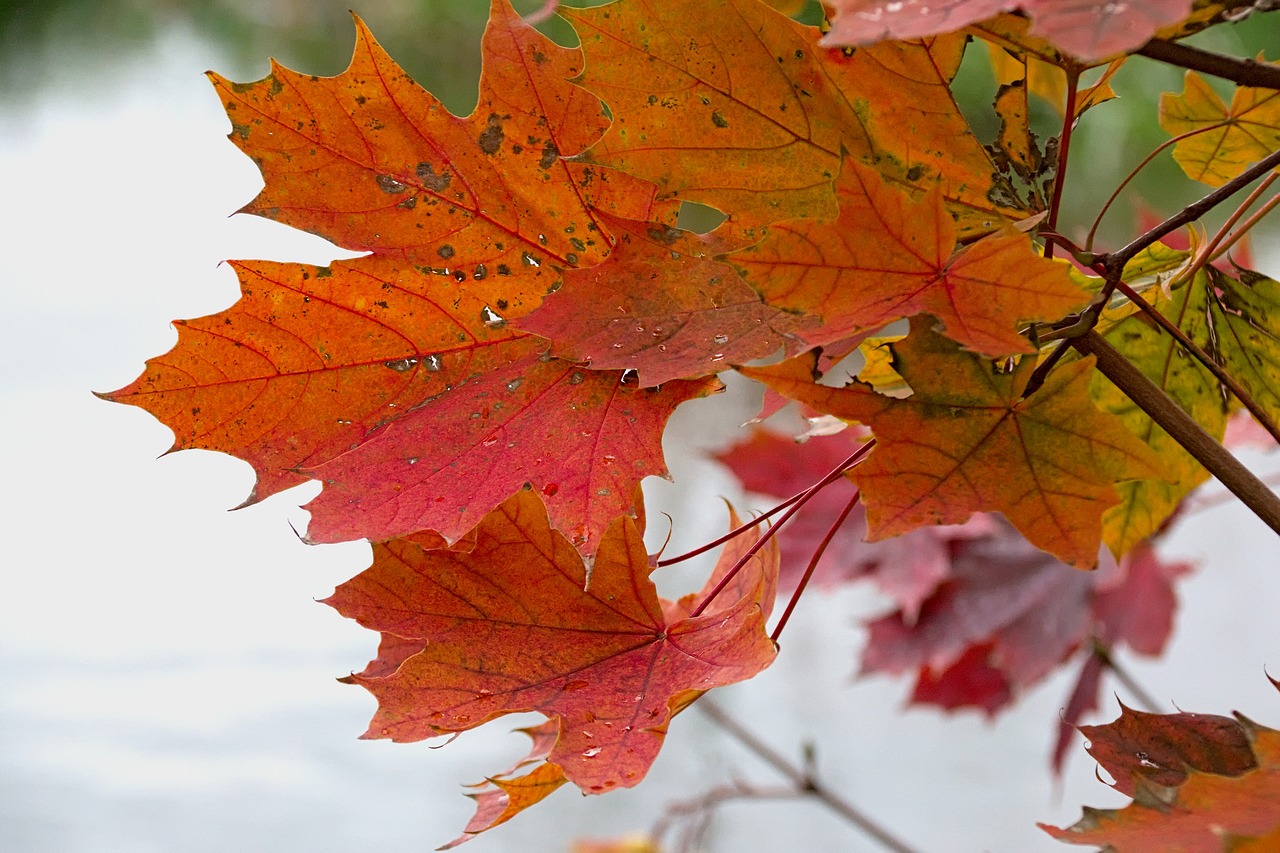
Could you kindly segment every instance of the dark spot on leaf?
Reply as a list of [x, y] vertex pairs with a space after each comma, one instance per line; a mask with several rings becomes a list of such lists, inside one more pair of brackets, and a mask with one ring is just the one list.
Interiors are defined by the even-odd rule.
[[711, 118], [714, 125], [719, 128], [726, 128], [730, 125], [728, 122], [719, 111], [713, 111]]
[[396, 206], [405, 209], [412, 209], [416, 206], [417, 200], [417, 196], [409, 196]]
[[332, 269], [328, 267], [318, 267], [316, 271], [316, 278], [326, 278], [332, 276]]
[[452, 175], [448, 173], [436, 174], [432, 165], [423, 161], [416, 166], [416, 174], [425, 189], [435, 192], [442, 192], [450, 185]]
[[364, 105], [368, 99], [362, 95], [357, 95], [355, 98], [356, 103], [360, 105]]
[[376, 182], [381, 190], [388, 193], [400, 193], [407, 189], [406, 185], [392, 177], [380, 174], [376, 176]]
[[501, 122], [501, 116], [492, 113], [488, 118], [488, 124], [485, 130], [479, 135], [478, 140], [479, 147], [485, 154], [492, 155], [497, 153], [505, 137]]
[[446, 260], [452, 258], [455, 254], [455, 249], [449, 244], [444, 244], [437, 248], [437, 253], [441, 258]]
[[499, 311], [506, 310], [509, 306], [508, 300], [503, 299], [499, 299], [495, 302]]
[[907, 180], [914, 182], [924, 176], [925, 168], [922, 164], [917, 164], [910, 167], [906, 175]]
[[501, 276], [508, 276], [511, 274], [510, 269], [506, 264], [499, 264], [497, 267], [497, 274]]
[[544, 170], [549, 170], [559, 157], [559, 152], [556, 146], [552, 143], [548, 141], [545, 145], [539, 161], [539, 167]]

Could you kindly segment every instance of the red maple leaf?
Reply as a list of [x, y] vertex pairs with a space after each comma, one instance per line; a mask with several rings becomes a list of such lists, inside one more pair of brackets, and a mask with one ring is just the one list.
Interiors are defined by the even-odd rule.
[[768, 547], [750, 561], [729, 589], [696, 618], [679, 602], [663, 604], [648, 577], [651, 565], [635, 521], [627, 516], [612, 521], [589, 568], [568, 540], [550, 526], [541, 498], [531, 490], [521, 490], [484, 517], [460, 547], [427, 550], [406, 539], [376, 545], [373, 567], [339, 587], [326, 602], [373, 630], [418, 641], [418, 650], [391, 668], [382, 656], [365, 672], [350, 678], [375, 694], [380, 705], [365, 737], [412, 741], [470, 729], [504, 714], [536, 710], [559, 723], [559, 737], [545, 759], [563, 770], [565, 777], [590, 794], [638, 784], [655, 758], [671, 716], [699, 692], [749, 678], [771, 664], [776, 650], [764, 629], [777, 569], [776, 551]]

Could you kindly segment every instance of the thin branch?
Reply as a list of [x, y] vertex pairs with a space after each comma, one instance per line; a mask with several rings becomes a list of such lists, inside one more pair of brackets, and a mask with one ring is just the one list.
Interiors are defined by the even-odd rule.
[[718, 706], [704, 698], [696, 704], [712, 721], [802, 790], [820, 800], [823, 804], [872, 837], [887, 849], [899, 853], [914, 853], [913, 849], [909, 847], [841, 797], [830, 790], [814, 776], [811, 770], [807, 771], [797, 766], [757, 738]]
[[1148, 231], [1118, 251], [1101, 256], [1109, 271], [1121, 272], [1125, 264], [1143, 250], [1164, 236], [1190, 223], [1199, 219], [1219, 204], [1253, 181], [1280, 165], [1280, 149], [1253, 165], [1238, 176]]
[[1095, 356], [1098, 369], [1175, 440], [1229, 489], [1265, 523], [1280, 534], [1280, 498], [1206, 432], [1167, 395], [1093, 330], [1072, 339], [1072, 345], [1081, 353]]
[[654, 825], [649, 834], [651, 840], [659, 844], [676, 822], [681, 820], [696, 821], [677, 850], [691, 848], [705, 831], [707, 823], [715, 810], [734, 800], [776, 800], [793, 799], [807, 795], [805, 791], [795, 786], [758, 787], [735, 781], [731, 784], [715, 787], [693, 799], [669, 805], [661, 819]]
[[1252, 59], [1243, 59], [1215, 53], [1184, 44], [1154, 38], [1136, 52], [1139, 55], [1168, 64], [1205, 73], [1244, 86], [1280, 89], [1280, 67], [1258, 62]]
[[808, 584], [819, 562], [837, 531], [860, 500], [860, 492], [856, 491], [832, 524], [812, 555], [804, 573], [784, 611], [770, 637], [776, 644], [795, 607]]
[[1092, 642], [1092, 653], [1106, 669], [1110, 671], [1140, 705], [1145, 706], [1145, 710], [1151, 713], [1163, 713], [1161, 705], [1136, 680], [1129, 672], [1118, 664], [1114, 657], [1110, 648], [1100, 639], [1094, 638]]

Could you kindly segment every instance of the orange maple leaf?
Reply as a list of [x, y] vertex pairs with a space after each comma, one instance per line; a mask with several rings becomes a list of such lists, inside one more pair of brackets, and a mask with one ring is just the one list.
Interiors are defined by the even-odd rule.
[[1121, 809], [1086, 809], [1081, 820], [1067, 829], [1039, 825], [1056, 839], [1073, 844], [1085, 844], [1128, 853], [1222, 853], [1226, 851], [1274, 851], [1280, 838], [1280, 733], [1236, 715], [1237, 719], [1198, 714], [1150, 715], [1138, 727], [1124, 719], [1134, 713], [1126, 708], [1120, 720], [1106, 726], [1089, 727], [1094, 742], [1113, 737], [1107, 730], [1124, 725], [1123, 747], [1133, 751], [1117, 756], [1108, 751], [1098, 758], [1117, 779], [1116, 787], [1132, 794], [1135, 801]]
[[351, 677], [376, 696], [380, 706], [365, 737], [410, 741], [466, 730], [505, 714], [536, 710], [559, 722], [559, 737], [546, 758], [588, 794], [638, 784], [657, 754], [671, 716], [701, 691], [753, 677], [772, 662], [776, 649], [763, 628], [774, 591], [778, 560], [776, 548], [762, 549], [735, 578], [735, 585], [695, 618], [681, 603], [662, 603], [648, 577], [652, 567], [633, 518], [616, 518], [603, 537], [590, 570], [567, 539], [551, 527], [538, 494], [522, 489], [485, 517], [462, 545], [449, 549], [425, 549], [402, 539], [376, 545], [373, 567], [338, 588], [327, 603], [369, 628], [417, 640], [421, 650], [402, 660], [392, 672], [381, 657], [368, 672]]
[[812, 353], [771, 367], [739, 369], [779, 392], [823, 412], [866, 424], [873, 432], [878, 446], [851, 474], [861, 489], [866, 506], [870, 541], [901, 534], [926, 524], [961, 523], [977, 510], [1001, 511], [1031, 543], [1076, 567], [1092, 568], [1097, 561], [1103, 511], [1120, 501], [1112, 483], [1121, 480], [1162, 476], [1158, 458], [1114, 418], [1097, 410], [1087, 392], [1092, 359], [1084, 359], [1055, 369], [1039, 391], [1023, 400], [1022, 393], [1036, 360], [1024, 357], [1009, 375], [997, 370], [989, 360], [967, 353], [917, 319], [908, 338], [893, 344], [894, 366], [915, 391], [909, 399], [884, 397], [856, 380], [844, 389], [815, 384]]
[[1033, 345], [1018, 333], [1019, 324], [1062, 316], [1088, 301], [1088, 294], [1071, 279], [1067, 266], [1044, 259], [1033, 251], [1029, 238], [1009, 228], [955, 252], [958, 233], [938, 185], [916, 201], [882, 179], [876, 170], [849, 160], [835, 189], [841, 212], [831, 223], [799, 221], [770, 226], [763, 242], [729, 256], [748, 282], [773, 306], [823, 318], [820, 328], [800, 332], [811, 344], [825, 344], [877, 329], [896, 320], [926, 311], [944, 322], [947, 336], [969, 348], [992, 356], [1034, 351]]
[[1018, 212], [988, 199], [995, 167], [957, 107], [948, 85], [958, 69], [967, 38], [957, 35], [911, 43], [887, 43], [854, 52], [821, 47], [817, 28], [800, 25], [755, 0], [698, 0], [677, 4], [643, 0], [626, 0], [594, 8], [560, 10], [579, 34], [588, 63], [580, 82], [608, 103], [615, 123], [585, 158], [655, 181], [665, 195], [714, 205], [741, 222], [769, 222], [831, 213], [831, 187], [844, 153], [873, 162], [892, 180], [920, 189], [942, 182], [946, 199], [955, 204], [965, 230], [988, 230], [1004, 217], [1020, 218]]
[[[719, 387], [712, 383], [665, 388], [659, 395], [632, 395], [620, 388], [621, 372], [593, 375], [571, 394], [544, 393], [562, 379], [574, 385], [572, 364], [544, 359], [547, 343], [508, 324], [536, 308], [559, 283], [561, 269], [604, 260], [612, 245], [604, 213], [670, 225], [677, 205], [654, 202], [655, 185], [607, 169], [568, 161], [599, 137], [608, 123], [598, 100], [567, 80], [581, 70], [581, 52], [559, 47], [524, 23], [505, 0], [494, 0], [482, 47], [485, 58], [479, 105], [467, 119], [454, 116], [397, 68], [359, 21], [351, 67], [334, 78], [318, 78], [278, 67], [257, 83], [235, 84], [212, 75], [233, 124], [232, 140], [260, 165], [266, 186], [245, 211], [273, 218], [372, 254], [322, 268], [248, 261], [237, 265], [244, 297], [228, 311], [180, 324], [179, 342], [169, 354], [152, 360], [138, 381], [105, 397], [147, 408], [175, 431], [174, 449], [197, 447], [232, 453], [251, 463], [258, 477], [247, 504], [316, 476], [333, 482], [316, 504], [308, 536], [314, 541], [395, 536], [431, 527], [454, 539], [526, 481], [545, 490], [554, 519], [589, 550], [610, 518], [633, 510], [633, 488], [645, 475], [666, 473], [658, 442], [662, 426], [676, 402]], [[586, 459], [578, 432], [567, 441], [551, 427], [564, 404], [586, 419], [574, 426], [597, 431]], [[351, 508], [344, 519], [326, 512], [331, 505]], [[483, 476], [488, 490], [474, 490], [471, 475]], [[393, 478], [391, 485], [368, 475], [374, 469]], [[593, 414], [582, 409], [597, 402], [610, 408]], [[439, 434], [464, 444], [440, 445]], [[420, 426], [430, 410], [431, 430]]]

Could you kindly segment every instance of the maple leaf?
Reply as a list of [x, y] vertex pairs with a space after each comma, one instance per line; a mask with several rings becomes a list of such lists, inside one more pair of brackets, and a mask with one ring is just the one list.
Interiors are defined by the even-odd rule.
[[1103, 845], [1120, 853], [1219, 853], [1226, 850], [1269, 851], [1280, 838], [1280, 733], [1237, 716], [1237, 720], [1198, 714], [1147, 715], [1125, 709], [1116, 724], [1089, 728], [1099, 759], [1116, 780], [1117, 789], [1133, 792], [1134, 802], [1120, 810], [1086, 808], [1081, 820], [1067, 829], [1039, 825], [1054, 838], [1073, 844]]
[[525, 482], [534, 484], [546, 499], [554, 521], [584, 551], [593, 550], [610, 518], [633, 509], [635, 487], [643, 476], [665, 474], [661, 443], [662, 424], [680, 402], [722, 389], [714, 378], [672, 381], [657, 389], [640, 389], [624, 384], [621, 373], [584, 370], [571, 362], [534, 357], [491, 372], [422, 403], [348, 452], [306, 470], [326, 485], [319, 496], [305, 506], [312, 514], [307, 537], [316, 543], [356, 538], [387, 539], [425, 528], [438, 530], [451, 539], [461, 534]]
[[[699, 0], [675, 5], [647, 0], [622, 0], [602, 7], [560, 10], [578, 32], [588, 62], [580, 82], [607, 102], [615, 121], [603, 139], [589, 151], [586, 158], [656, 182], [665, 196], [698, 201], [732, 214], [736, 221], [755, 223], [821, 215], [831, 209], [830, 183], [839, 171], [843, 153], [873, 162], [893, 180], [921, 189], [942, 182], [945, 196], [961, 214], [964, 230], [988, 230], [1002, 217], [1020, 218], [1020, 212], [989, 200], [994, 167], [957, 107], [948, 86], [964, 52], [963, 36], [881, 45], [854, 52], [820, 47], [818, 30], [791, 21], [756, 0]], [[637, 68], [645, 69], [638, 85]]]
[[1004, 12], [1017, 9], [1031, 17], [1031, 34], [1049, 40], [1063, 50], [1083, 60], [1092, 61], [1136, 49], [1153, 37], [1161, 28], [1175, 24], [1188, 16], [1192, 10], [1191, 0], [1157, 0], [1139, 3], [1080, 2], [1076, 0], [863, 0], [830, 0], [834, 13], [831, 29], [824, 41], [828, 44], [843, 45], [870, 44], [886, 38], [909, 39], [954, 31]]
[[548, 297], [539, 309], [518, 323], [521, 328], [551, 339], [555, 356], [584, 362], [596, 369], [636, 369], [641, 386], [660, 385], [672, 379], [713, 374], [728, 364], [746, 362], [769, 355], [785, 344], [797, 345], [796, 332], [815, 323], [811, 318], [800, 317], [767, 305], [728, 265], [712, 258], [735, 248], [714, 235], [702, 235], [651, 224], [608, 220], [618, 242], [608, 260], [589, 269], [565, 271], [563, 288]]
[[1121, 705], [1121, 716], [1110, 724], [1080, 727], [1080, 732], [1090, 741], [1087, 750], [1114, 779], [1113, 787], [1132, 797], [1143, 781], [1166, 787], [1184, 784], [1191, 770], [1220, 775], [1237, 776], [1258, 766], [1250, 747], [1250, 738], [1244, 727], [1235, 718], [1193, 713], [1160, 714], [1138, 711]]
[[[529, 736], [533, 742], [529, 754], [504, 772], [489, 777], [483, 782], [470, 786], [474, 790], [466, 795], [476, 800], [476, 812], [465, 828], [462, 835], [437, 849], [444, 850], [451, 849], [474, 838], [478, 834], [508, 821], [524, 810], [538, 803], [557, 790], [567, 781], [560, 767], [546, 762], [558, 736], [558, 724], [549, 720], [536, 726], [519, 730]], [[418, 650], [422, 649], [422, 642], [417, 642]]]
[[943, 202], [940, 185], [913, 202], [903, 191], [884, 182], [874, 169], [849, 160], [836, 186], [840, 216], [830, 224], [799, 221], [770, 226], [763, 241], [729, 257], [745, 278], [773, 306], [823, 318], [822, 327], [800, 332], [811, 344], [824, 344], [875, 330], [901, 318], [928, 311], [943, 322], [948, 336], [971, 349], [995, 356], [1035, 350], [1017, 331], [1020, 322], [1059, 317], [1087, 301], [1088, 295], [1071, 279], [1066, 266], [1044, 259], [1032, 250], [1029, 238], [1010, 229], [991, 235], [955, 253], [958, 231]]
[[1035, 545], [1073, 565], [1089, 569], [1097, 563], [1102, 513], [1119, 500], [1112, 483], [1120, 480], [1163, 476], [1157, 457], [1115, 419], [1096, 410], [1086, 391], [1092, 364], [1089, 358], [1058, 368], [1035, 394], [1023, 399], [1021, 393], [1035, 365], [1034, 359], [1022, 359], [1009, 375], [998, 371], [988, 360], [960, 351], [957, 345], [930, 331], [925, 323], [913, 319], [911, 335], [892, 346], [895, 367], [915, 391], [904, 400], [882, 396], [857, 381], [842, 389], [815, 384], [811, 354], [775, 366], [739, 369], [785, 395], [838, 417], [866, 424], [876, 435], [877, 447], [851, 474], [864, 493], [871, 541], [896, 535], [924, 525], [965, 521], [976, 510], [999, 510]]
[[[861, 658], [861, 674], [915, 674], [911, 703], [937, 705], [947, 709], [978, 707], [990, 716], [1009, 704], [1022, 690], [1038, 682], [1092, 638], [1114, 648], [1124, 643], [1145, 654], [1159, 654], [1169, 637], [1176, 603], [1171, 583], [1188, 568], [1182, 563], [1163, 564], [1148, 547], [1139, 549], [1118, 564], [1104, 557], [1097, 572], [1081, 573], [1036, 549], [1001, 521], [988, 534], [953, 540], [946, 573], [914, 614], [904, 606], [869, 623], [869, 637]], [[1088, 655], [1065, 717], [1069, 723], [1077, 722], [1096, 700], [1101, 672]], [[1064, 750], [1074, 729], [1059, 733], [1059, 750]]]
[[[634, 510], [633, 493], [642, 476], [665, 473], [658, 435], [676, 403], [719, 387], [713, 382], [669, 386], [657, 394], [633, 394], [620, 387], [622, 372], [585, 375], [566, 362], [545, 359], [547, 343], [509, 324], [534, 309], [559, 282], [559, 269], [603, 261], [612, 244], [604, 214], [671, 224], [677, 206], [653, 201], [656, 187], [638, 179], [564, 159], [593, 143], [608, 124], [598, 100], [567, 80], [580, 71], [580, 52], [559, 47], [522, 22], [505, 0], [494, 0], [482, 47], [485, 58], [478, 108], [469, 118], [456, 118], [397, 68], [359, 21], [351, 66], [338, 77], [318, 78], [276, 67], [256, 84], [234, 84], [212, 75], [233, 124], [232, 140], [259, 164], [267, 186], [244, 210], [279, 220], [372, 255], [321, 268], [260, 262], [237, 263], [244, 296], [228, 311], [180, 324], [179, 343], [129, 386], [104, 397], [145, 407], [175, 431], [174, 449], [198, 447], [233, 453], [251, 463], [258, 478], [247, 504], [313, 477], [330, 487], [311, 506], [310, 541], [391, 537], [431, 527], [454, 539], [526, 481], [544, 490], [556, 521], [589, 551], [611, 517]], [[501, 466], [488, 447], [507, 450]]]
[[[1210, 476], [1198, 462], [1122, 392], [1103, 377], [1096, 376], [1090, 389], [1100, 409], [1123, 418], [1129, 429], [1159, 454], [1165, 466], [1167, 479], [1128, 482], [1117, 486], [1122, 502], [1104, 515], [1104, 539], [1115, 554], [1121, 554], [1158, 531], [1188, 493]], [[1186, 411], [1209, 435], [1221, 442], [1227, 419], [1226, 399], [1218, 380], [1198, 361], [1185, 355], [1177, 341], [1141, 314], [1135, 314], [1108, 328], [1103, 337]], [[1191, 283], [1173, 291], [1170, 298], [1154, 297], [1154, 307], [1202, 348], [1212, 349], [1216, 334], [1209, 311], [1209, 274], [1200, 271]]]
[[1172, 136], [1191, 134], [1175, 143], [1172, 155], [1190, 178], [1212, 186], [1220, 186], [1240, 174], [1250, 165], [1280, 148], [1280, 92], [1266, 88], [1237, 87], [1229, 108], [1201, 76], [1189, 70], [1185, 78], [1184, 90], [1181, 94], [1165, 93], [1161, 96], [1159, 120], [1161, 126]]
[[701, 691], [749, 678], [771, 664], [776, 650], [763, 629], [778, 558], [769, 548], [751, 560], [738, 583], [742, 596], [720, 596], [700, 615], [669, 620], [648, 576], [651, 566], [634, 519], [620, 516], [607, 529], [589, 570], [568, 540], [551, 526], [537, 493], [522, 489], [481, 520], [463, 548], [424, 549], [405, 539], [376, 544], [373, 566], [338, 588], [326, 602], [373, 630], [418, 640], [422, 648], [387, 675], [385, 665], [351, 678], [376, 696], [380, 705], [365, 737], [413, 741], [470, 729], [504, 714], [535, 710], [559, 724], [559, 736], [546, 759], [589, 794], [637, 784], [654, 761], [671, 715]]

